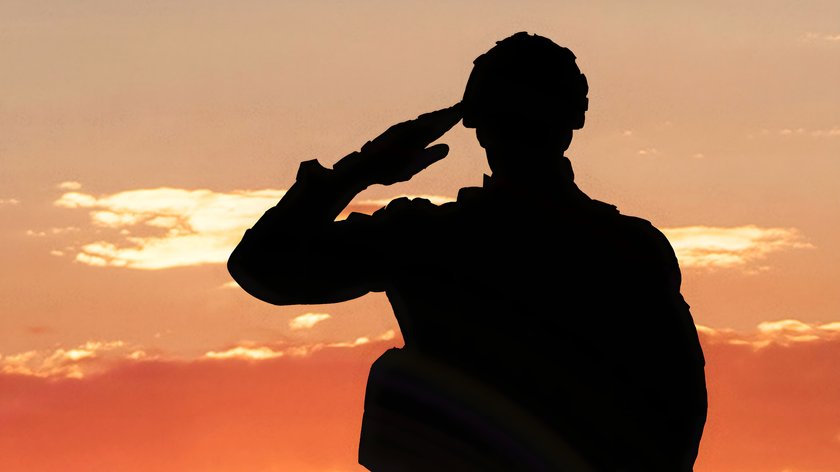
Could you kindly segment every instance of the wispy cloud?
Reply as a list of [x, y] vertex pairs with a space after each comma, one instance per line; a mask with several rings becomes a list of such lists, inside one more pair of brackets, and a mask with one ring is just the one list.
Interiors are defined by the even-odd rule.
[[840, 42], [840, 33], [836, 34], [831, 33], [827, 33], [807, 32], [800, 38], [806, 42], [815, 42], [819, 41], [830, 42]]
[[28, 351], [11, 355], [0, 355], [0, 372], [4, 373], [40, 377], [51, 377], [82, 378], [88, 374], [105, 370], [109, 361], [131, 359], [136, 360], [146, 357], [146, 352], [119, 340], [117, 341], [89, 341], [76, 347]]
[[331, 315], [324, 313], [306, 313], [293, 318], [289, 323], [289, 327], [293, 330], [309, 329], [316, 325], [316, 324], [331, 318]]
[[[54, 204], [60, 208], [88, 210], [92, 225], [106, 231], [114, 230], [110, 237], [84, 244], [75, 257], [76, 261], [88, 265], [106, 267], [123, 267], [137, 269], [162, 269], [176, 267], [224, 263], [246, 230], [250, 227], [285, 194], [284, 190], [270, 189], [247, 191], [217, 192], [205, 189], [193, 190], [163, 187], [159, 188], [132, 190], [101, 196], [72, 191], [64, 193]], [[390, 200], [364, 200], [353, 203], [344, 216], [351, 211], [369, 213], [385, 205]], [[419, 196], [435, 203], [442, 203], [453, 199], [437, 196]], [[48, 235], [46, 231], [32, 231], [32, 235]]]
[[43, 230], [39, 231], [28, 229], [25, 234], [28, 236], [37, 237], [43, 237], [53, 235], [58, 235], [68, 233], [76, 232], [80, 231], [80, 228], [71, 226], [66, 227], [54, 227], [47, 230]]
[[[333, 347], [342, 347], [349, 348], [356, 347], [368, 344], [372, 342], [371, 338], [366, 336], [356, 338], [354, 341], [348, 342], [341, 342], [331, 343], [326, 346]], [[388, 341], [392, 340], [396, 338], [396, 334], [394, 330], [389, 330], [374, 339], [374, 341]]]
[[370, 338], [365, 336], [366, 337], [359, 337], [352, 341], [348, 341], [332, 343], [328, 346], [335, 347], [345, 347], [350, 348], [359, 346], [367, 344], [371, 342]]
[[203, 358], [216, 360], [235, 359], [253, 361], [259, 361], [284, 357], [307, 357], [328, 348], [353, 348], [370, 344], [374, 342], [387, 342], [396, 339], [396, 334], [394, 330], [389, 330], [376, 337], [362, 336], [350, 341], [323, 342], [298, 344], [270, 343], [259, 343], [244, 341], [220, 350], [210, 351], [204, 354]]
[[[44, 378], [72, 378], [79, 379], [109, 371], [113, 368], [127, 362], [156, 361], [181, 362], [234, 360], [262, 361], [284, 357], [300, 358], [310, 356], [325, 349], [353, 348], [378, 342], [387, 343], [396, 340], [398, 334], [393, 330], [388, 330], [381, 334], [374, 336], [361, 336], [349, 341], [325, 341], [312, 343], [264, 342], [243, 341], [217, 349], [210, 350], [198, 357], [185, 357], [118, 340], [110, 341], [90, 341], [71, 347], [60, 346], [50, 349], [33, 350], [12, 354], [0, 355], [0, 374], [19, 375]], [[26, 329], [33, 334], [41, 334], [48, 332], [49, 328], [37, 326]]]
[[101, 228], [119, 230], [126, 234], [115, 233], [111, 239], [92, 242], [84, 245], [75, 257], [78, 262], [96, 266], [112, 266], [142, 269], [158, 269], [225, 262], [246, 229], [286, 193], [280, 190], [241, 191], [222, 193], [204, 189], [190, 190], [171, 188], [156, 188], [126, 191], [98, 197], [78, 192], [66, 192], [55, 202], [56, 206], [71, 209], [89, 209], [92, 224]]
[[387, 341], [392, 340], [396, 338], [396, 332], [393, 330], [389, 330], [379, 336], [378, 340]]
[[204, 356], [211, 359], [234, 359], [257, 360], [262, 360], [282, 357], [285, 353], [282, 351], [278, 351], [266, 346], [257, 346], [253, 347], [245, 346], [237, 346], [221, 351], [209, 351]]
[[800, 232], [794, 228], [764, 228], [753, 225], [736, 227], [693, 226], [662, 229], [672, 245], [682, 267], [714, 269], [721, 268], [738, 268], [750, 271], [760, 270], [766, 267], [754, 265], [772, 253], [792, 249], [813, 248], [811, 244], [804, 240]]
[[747, 135], [748, 139], [765, 138], [776, 136], [780, 136], [787, 139], [797, 139], [812, 138], [816, 139], [835, 138], [840, 137], [840, 127], [836, 126], [821, 128], [811, 128], [797, 127], [783, 128], [772, 130], [765, 128], [752, 132]]
[[14, 198], [0, 198], [0, 206], [14, 206], [19, 204], [20, 202], [18, 199]]
[[698, 331], [707, 342], [749, 346], [755, 349], [761, 349], [772, 345], [781, 346], [790, 346], [795, 344], [834, 341], [840, 341], [840, 322], [831, 322], [825, 323], [813, 322], [809, 323], [794, 319], [785, 319], [773, 321], [766, 321], [758, 324], [755, 331], [750, 333], [740, 332], [729, 329], [717, 329], [698, 325]]
[[82, 186], [80, 182], [74, 181], [64, 181], [56, 185], [57, 189], [72, 191], [81, 189]]
[[797, 136], [804, 136], [817, 138], [836, 137], [840, 137], [840, 127], [836, 127], [821, 129], [808, 129], [800, 127], [801, 128], [783, 128], [778, 131], [779, 135], [788, 137]]

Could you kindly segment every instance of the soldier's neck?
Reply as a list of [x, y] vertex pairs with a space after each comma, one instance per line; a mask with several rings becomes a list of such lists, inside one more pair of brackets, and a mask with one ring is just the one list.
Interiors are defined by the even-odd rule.
[[488, 150], [487, 154], [492, 173], [493, 179], [499, 182], [503, 182], [507, 185], [520, 186], [574, 184], [574, 173], [570, 161], [561, 151], [549, 152], [534, 150], [519, 151], [514, 154], [500, 154]]

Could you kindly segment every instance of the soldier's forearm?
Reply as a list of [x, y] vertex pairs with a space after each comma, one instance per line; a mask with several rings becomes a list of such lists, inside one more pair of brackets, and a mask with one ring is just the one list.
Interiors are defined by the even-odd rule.
[[325, 168], [316, 160], [301, 162], [296, 181], [276, 206], [266, 212], [250, 231], [254, 233], [276, 233], [280, 231], [292, 231], [299, 230], [301, 225], [306, 226], [327, 224], [333, 221], [358, 193], [367, 188], [368, 184], [357, 175], [342, 169], [333, 170]]
[[[255, 297], [267, 302], [280, 305], [303, 303], [324, 303], [352, 298], [367, 292], [362, 287], [332, 287], [313, 275], [313, 268], [329, 265], [321, 253], [325, 241], [329, 241], [330, 225], [357, 193], [367, 187], [351, 175], [335, 170], [326, 169], [313, 159], [301, 164], [296, 181], [276, 206], [268, 210], [252, 228], [248, 230], [229, 258], [227, 267], [229, 272], [242, 288]], [[334, 273], [331, 269], [324, 273]]]

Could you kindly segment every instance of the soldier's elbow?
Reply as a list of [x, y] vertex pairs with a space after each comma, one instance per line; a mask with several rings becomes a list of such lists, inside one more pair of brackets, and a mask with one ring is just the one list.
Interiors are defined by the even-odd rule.
[[283, 286], [282, 281], [275, 280], [271, 275], [274, 271], [270, 270], [264, 257], [255, 257], [240, 245], [233, 252], [229, 257], [227, 263], [227, 270], [233, 279], [245, 292], [262, 301], [275, 305], [285, 305], [294, 304], [292, 300], [281, 290], [276, 289]]

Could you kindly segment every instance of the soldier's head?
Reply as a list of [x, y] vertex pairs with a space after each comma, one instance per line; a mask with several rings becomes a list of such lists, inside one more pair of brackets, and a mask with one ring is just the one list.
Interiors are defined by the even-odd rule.
[[487, 150], [489, 159], [492, 150], [498, 150], [505, 154], [532, 150], [565, 151], [571, 142], [572, 131], [583, 126], [585, 112], [588, 108], [588, 85], [585, 77], [577, 66], [573, 52], [543, 37], [520, 32], [499, 42], [486, 53], [477, 58], [467, 84], [462, 103], [464, 127], [475, 128], [479, 142]]

